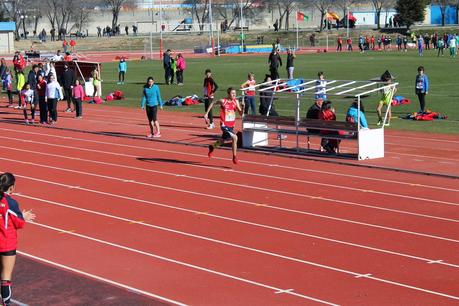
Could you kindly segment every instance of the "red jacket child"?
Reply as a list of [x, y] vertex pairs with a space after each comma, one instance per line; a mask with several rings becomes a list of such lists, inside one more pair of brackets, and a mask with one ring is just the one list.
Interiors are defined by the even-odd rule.
[[21, 211], [20, 211], [18, 203], [14, 199], [7, 195], [5, 195], [0, 201], [0, 252], [6, 252], [16, 250], [17, 244], [17, 229], [20, 229], [24, 227], [25, 221]]

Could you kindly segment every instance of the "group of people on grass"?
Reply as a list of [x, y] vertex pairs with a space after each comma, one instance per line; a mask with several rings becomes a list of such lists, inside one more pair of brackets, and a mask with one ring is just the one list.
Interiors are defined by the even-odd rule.
[[[186, 68], [186, 63], [185, 59], [181, 53], [178, 53], [174, 58], [170, 49], [167, 49], [163, 56], [163, 66], [165, 73], [165, 82], [167, 85], [176, 84], [182, 87], [183, 83], [183, 74]], [[174, 81], [174, 76], [176, 78]]]

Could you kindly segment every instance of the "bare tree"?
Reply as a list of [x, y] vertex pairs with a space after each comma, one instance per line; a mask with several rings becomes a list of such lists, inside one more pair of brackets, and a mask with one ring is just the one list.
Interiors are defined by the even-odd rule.
[[131, 6], [133, 2], [133, 0], [104, 0], [104, 2], [112, 12], [112, 29], [116, 27], [118, 24], [118, 20], [119, 14], [122, 8], [126, 6]]
[[334, 0], [336, 7], [342, 10], [343, 16], [345, 18], [347, 13], [351, 6], [356, 4], [360, 2], [362, 0]]
[[391, 6], [393, 7], [395, 3], [394, 4], [393, 0], [371, 0], [371, 2], [376, 13], [377, 27], [379, 29], [381, 28], [380, 23], [380, 19], [382, 10]]
[[185, 3], [191, 6], [191, 14], [196, 17], [200, 31], [203, 31], [204, 27], [204, 24], [208, 21], [209, 17], [209, 0], [186, 0]]
[[15, 22], [16, 26], [15, 36], [18, 40], [20, 36], [19, 33], [19, 29], [21, 20], [21, 16], [26, 14], [27, 10], [30, 5], [32, 0], [4, 0], [0, 2], [0, 4], [5, 18], [13, 22]]
[[436, 4], [439, 6], [441, 14], [441, 22], [442, 26], [445, 26], [446, 12], [447, 7], [451, 5], [456, 5], [456, 7], [459, 3], [459, 1], [449, 0], [432, 0], [432, 4]]
[[[222, 18], [228, 21], [228, 28], [238, 19], [241, 24], [241, 2], [237, 0], [226, 0], [219, 3], [213, 7], [218, 13]], [[253, 10], [253, 1], [247, 0], [242, 0], [242, 9], [244, 18], [252, 18], [256, 15]]]
[[319, 31], [321, 32], [323, 28], [322, 26], [324, 22], [325, 17], [327, 13], [333, 4], [334, 0], [315, 0], [317, 1], [313, 1], [313, 5], [319, 10], [320, 14], [320, 20]]

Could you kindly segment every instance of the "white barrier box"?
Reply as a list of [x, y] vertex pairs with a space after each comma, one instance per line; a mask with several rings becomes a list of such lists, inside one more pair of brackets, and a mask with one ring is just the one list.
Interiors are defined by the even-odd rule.
[[376, 129], [360, 129], [358, 137], [358, 149], [359, 147], [358, 158], [360, 160], [371, 159], [384, 157], [384, 128], [380, 128]]
[[243, 147], [248, 148], [254, 147], [257, 146], [267, 146], [268, 144], [268, 133], [266, 132], [252, 131], [245, 131], [245, 129], [254, 128], [267, 128], [267, 124], [261, 123], [256, 123], [244, 122], [243, 125], [243, 132], [242, 139]]

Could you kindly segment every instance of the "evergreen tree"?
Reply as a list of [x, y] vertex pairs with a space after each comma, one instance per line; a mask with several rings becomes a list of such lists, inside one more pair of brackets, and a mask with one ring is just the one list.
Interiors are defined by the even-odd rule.
[[426, 5], [426, 0], [397, 0], [395, 8], [400, 18], [401, 23], [407, 26], [408, 30], [415, 22], [422, 22], [424, 19], [424, 13]]

